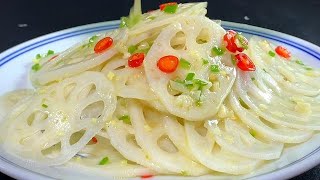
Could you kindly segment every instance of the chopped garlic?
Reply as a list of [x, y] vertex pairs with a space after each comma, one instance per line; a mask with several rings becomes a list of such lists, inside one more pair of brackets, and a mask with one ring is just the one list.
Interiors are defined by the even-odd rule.
[[113, 80], [113, 79], [115, 75], [114, 73], [110, 71], [107, 75], [107, 77], [109, 80]]
[[179, 96], [178, 96], [175, 102], [175, 104], [179, 107], [189, 109], [194, 104], [194, 100], [192, 99], [193, 98], [187, 95], [181, 95]]
[[269, 108], [267, 106], [263, 104], [259, 104], [259, 109], [263, 111], [267, 110]]
[[144, 129], [147, 131], [151, 131], [152, 129], [149, 125], [145, 124], [147, 125], [144, 125]]
[[284, 114], [282, 112], [276, 111], [271, 111], [271, 115], [272, 114], [279, 117], [284, 117]]
[[97, 118], [93, 118], [92, 117], [91, 122], [95, 124], [96, 122], [97, 124]]
[[302, 102], [297, 102], [296, 106], [295, 107], [295, 111], [296, 111], [303, 114], [310, 114], [312, 112], [311, 107], [312, 106], [308, 103]]

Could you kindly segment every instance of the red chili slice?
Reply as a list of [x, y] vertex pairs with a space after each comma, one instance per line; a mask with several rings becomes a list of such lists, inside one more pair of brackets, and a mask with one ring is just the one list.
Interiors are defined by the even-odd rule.
[[95, 144], [98, 142], [98, 141], [96, 137], [94, 137], [90, 140]]
[[280, 56], [287, 59], [291, 57], [291, 53], [285, 48], [281, 46], [277, 46], [275, 50], [276, 53]]
[[171, 55], [167, 55], [169, 56], [165, 56], [159, 59], [157, 63], [158, 68], [163, 72], [167, 73], [171, 73], [175, 71], [177, 68], [179, 63], [179, 59], [175, 56]]
[[250, 58], [245, 54], [244, 53], [240, 53], [236, 55], [235, 55], [237, 67], [243, 71], [255, 71], [256, 69], [255, 65], [254, 64]]
[[135, 68], [141, 66], [144, 60], [145, 55], [143, 54], [145, 53], [136, 53], [132, 55], [131, 55], [128, 60], [128, 63], [129, 67]]
[[48, 60], [51, 61], [57, 57], [59, 55], [56, 55], [52, 57]]
[[108, 49], [111, 45], [112, 47], [113, 41], [114, 40], [110, 37], [106, 37], [102, 39], [95, 45], [94, 49], [95, 53], [101, 53]]
[[142, 179], [152, 178], [154, 176], [152, 175], [142, 175], [141, 178]]
[[[245, 49], [242, 47], [238, 47], [236, 43], [237, 37], [236, 37], [238, 33], [232, 30], [228, 30], [230, 31], [227, 31], [223, 38], [224, 42], [225, 40], [226, 46], [226, 47], [230, 52], [235, 53], [238, 51], [239, 52], [241, 52]], [[245, 39], [241, 40], [243, 41], [247, 40]], [[248, 43], [246, 42], [241, 42], [244, 43]]]
[[163, 11], [166, 6], [171, 5], [175, 5], [178, 3], [176, 2], [168, 2], [170, 3], [166, 3], [159, 5], [160, 10]]

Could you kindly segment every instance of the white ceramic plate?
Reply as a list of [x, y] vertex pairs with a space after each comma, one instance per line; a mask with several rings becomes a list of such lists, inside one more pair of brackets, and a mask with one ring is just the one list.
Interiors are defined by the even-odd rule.
[[[14, 47], [0, 54], [0, 95], [12, 90], [31, 87], [28, 75], [32, 62], [31, 60], [39, 53], [42, 54], [46, 53], [49, 48], [58, 52], [66, 49], [72, 45], [92, 35], [114, 29], [118, 27], [119, 21], [111, 21], [109, 22], [97, 23], [73, 28], [49, 34], [29, 41]], [[300, 145], [289, 148], [284, 151], [281, 158], [243, 178], [276, 179], [287, 179], [302, 173], [306, 171], [320, 163], [320, 134], [317, 134], [309, 141]], [[227, 22], [222, 22], [224, 29], [232, 29], [241, 32], [248, 37], [255, 35], [267, 39], [276, 44], [281, 44], [288, 48], [293, 54], [314, 67], [320, 67], [320, 47], [295, 37], [274, 31], [252, 26], [242, 24]], [[13, 163], [0, 156], [0, 168], [1, 172], [18, 179], [52, 179], [52, 177], [63, 177], [71, 178], [70, 175], [64, 176], [63, 172], [59, 172], [59, 176], [54, 175], [57, 171], [53, 169], [52, 173], [40, 174], [44, 171], [34, 172]], [[173, 177], [166, 176], [158, 179], [177, 179], [182, 177]], [[212, 177], [204, 176], [199, 179], [213, 178]], [[76, 172], [78, 177], [80, 172]], [[115, 179], [111, 177], [106, 179]], [[82, 178], [86, 178], [85, 174]]]

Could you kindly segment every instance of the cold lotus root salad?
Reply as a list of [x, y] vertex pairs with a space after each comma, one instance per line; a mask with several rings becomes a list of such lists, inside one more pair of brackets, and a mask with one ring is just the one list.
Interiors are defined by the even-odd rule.
[[240, 32], [222, 29], [220, 22], [206, 18], [207, 2], [179, 4], [173, 2], [160, 5], [159, 9], [142, 14], [140, 0], [136, 0], [128, 17], [122, 17], [119, 28], [105, 33], [92, 36], [62, 52], [57, 53], [51, 50], [44, 54], [37, 54], [30, 71], [30, 79], [34, 88], [10, 92], [1, 97], [0, 109], [6, 114], [0, 124], [1, 156], [26, 168], [44, 173], [50, 167], [75, 169], [79, 172], [119, 177], [148, 177], [166, 175], [180, 176], [243, 177], [279, 159], [286, 148], [309, 140], [320, 128], [320, 70], [309, 66], [304, 61], [297, 58], [283, 46], [279, 46], [257, 37], [247, 40]]

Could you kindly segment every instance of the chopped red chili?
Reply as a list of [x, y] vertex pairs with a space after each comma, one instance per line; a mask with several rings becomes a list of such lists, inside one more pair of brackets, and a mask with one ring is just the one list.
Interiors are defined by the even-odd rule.
[[235, 55], [237, 67], [242, 70], [245, 71], [255, 71], [256, 68], [254, 64], [250, 58], [245, 54], [244, 53], [240, 53], [236, 55]]
[[159, 59], [157, 63], [158, 68], [163, 72], [167, 73], [171, 73], [175, 71], [177, 68], [179, 63], [179, 59], [175, 56], [171, 55], [167, 55], [169, 56], [165, 56]]
[[136, 53], [132, 55], [131, 55], [128, 60], [128, 63], [129, 67], [135, 68], [141, 66], [143, 62], [145, 57], [144, 53]]
[[108, 49], [111, 45], [112, 47], [113, 41], [114, 40], [110, 37], [106, 37], [102, 39], [95, 45], [94, 49], [95, 53], [101, 53]]
[[281, 46], [277, 46], [275, 50], [276, 53], [280, 56], [287, 59], [291, 57], [291, 53], [285, 48]]

